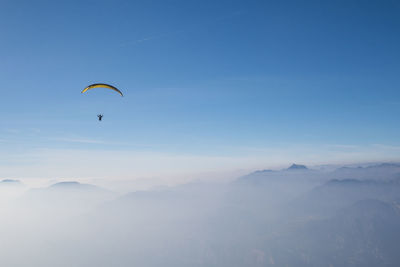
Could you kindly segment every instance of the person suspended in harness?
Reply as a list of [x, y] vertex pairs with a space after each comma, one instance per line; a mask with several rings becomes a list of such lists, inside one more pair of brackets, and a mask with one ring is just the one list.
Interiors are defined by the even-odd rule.
[[103, 121], [102, 120], [103, 115], [101, 114], [96, 115], [98, 116], [99, 121]]

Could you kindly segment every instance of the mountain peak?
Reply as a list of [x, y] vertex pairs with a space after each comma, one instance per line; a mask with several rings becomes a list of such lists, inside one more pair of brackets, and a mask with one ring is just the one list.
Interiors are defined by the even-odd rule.
[[18, 180], [8, 179], [4, 179], [0, 181], [0, 186], [3, 187], [22, 187], [24, 186], [23, 183]]
[[99, 190], [100, 188], [94, 185], [88, 184], [80, 183], [76, 181], [66, 181], [62, 182], [59, 182], [50, 186], [49, 189], [56, 190], [80, 190]]
[[51, 185], [51, 187], [75, 187], [81, 185], [79, 182], [73, 181], [66, 181], [64, 182], [59, 182], [55, 184]]
[[293, 164], [286, 170], [308, 170], [308, 168], [304, 165]]
[[22, 183], [18, 180], [8, 179], [2, 179], [4, 180], [0, 181], [0, 183], [7, 183], [11, 184], [12, 183], [18, 184]]

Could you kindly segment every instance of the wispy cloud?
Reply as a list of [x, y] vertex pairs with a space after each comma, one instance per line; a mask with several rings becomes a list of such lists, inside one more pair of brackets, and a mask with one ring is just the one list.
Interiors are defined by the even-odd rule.
[[21, 133], [21, 130], [12, 128], [9, 128], [5, 129], [5, 132], [12, 134], [17, 134]]
[[152, 35], [141, 39], [135, 40], [128, 42], [124, 43], [120, 45], [121, 47], [138, 45], [139, 44], [148, 41], [165, 37], [171, 36], [185, 32], [184, 30], [179, 30], [181, 31], [173, 31], [160, 34]]
[[2, 132], [10, 134], [37, 134], [41, 132], [41, 130], [37, 128], [19, 128], [21, 129], [13, 128], [6, 128], [1, 130]]
[[326, 145], [328, 148], [345, 149], [357, 149], [360, 147], [356, 145], [342, 144], [328, 144]]
[[205, 22], [195, 23], [191, 24], [188, 29], [184, 30], [174, 30], [163, 33], [158, 34], [150, 35], [141, 39], [126, 42], [120, 45], [121, 47], [138, 45], [138, 44], [149, 41], [162, 38], [189, 32], [193, 32], [201, 29], [198, 27], [212, 25], [216, 23], [231, 19], [238, 16], [242, 15], [243, 11], [237, 11], [230, 14], [213, 19], [210, 20]]
[[107, 140], [103, 140], [85, 137], [73, 136], [66, 136], [64, 137], [56, 137], [50, 138], [51, 140], [59, 142], [73, 143], [88, 144], [99, 144], [104, 145], [123, 146], [130, 149], [135, 148], [159, 148], [169, 146], [169, 144], [157, 144], [151, 143], [153, 144], [147, 144], [143, 143], [139, 144], [130, 142], [122, 142]]
[[77, 143], [95, 144], [105, 144], [107, 143], [101, 140], [92, 139], [86, 138], [70, 138], [66, 137], [64, 138], [53, 138], [53, 140], [64, 142]]
[[391, 150], [398, 151], [400, 150], [400, 146], [392, 145], [377, 144], [373, 144], [372, 146], [380, 149], [387, 150]]

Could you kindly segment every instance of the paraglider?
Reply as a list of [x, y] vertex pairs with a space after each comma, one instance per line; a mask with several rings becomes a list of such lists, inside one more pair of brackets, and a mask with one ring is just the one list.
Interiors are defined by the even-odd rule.
[[[96, 84], [92, 84], [83, 89], [81, 93], [84, 93], [88, 91], [89, 90], [96, 88], [105, 88], [110, 89], [118, 93], [122, 96], [123, 96], [123, 93], [117, 88], [111, 85], [103, 83], [94, 83]], [[104, 114], [98, 114], [97, 116], [99, 121], [102, 121], [103, 115]]]

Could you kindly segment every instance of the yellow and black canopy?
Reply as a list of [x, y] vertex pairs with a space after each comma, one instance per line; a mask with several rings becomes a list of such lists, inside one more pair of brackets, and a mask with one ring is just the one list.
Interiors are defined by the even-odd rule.
[[123, 95], [123, 93], [117, 88], [111, 85], [103, 83], [94, 83], [96, 84], [92, 84], [88, 86], [84, 89], [83, 89], [81, 93], [84, 93], [89, 90], [95, 88], [100, 88], [98, 87], [107, 88], [113, 90], [120, 94], [122, 97]]

